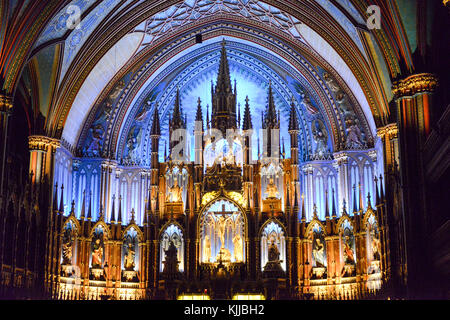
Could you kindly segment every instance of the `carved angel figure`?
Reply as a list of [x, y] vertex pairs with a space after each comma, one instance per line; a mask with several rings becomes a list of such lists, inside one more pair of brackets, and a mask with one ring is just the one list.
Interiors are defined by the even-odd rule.
[[323, 75], [325, 81], [329, 88], [335, 93], [339, 91], [340, 89], [339, 87], [330, 76], [326, 71]]
[[167, 198], [166, 196], [166, 201], [171, 202], [181, 202], [182, 200], [182, 195], [183, 187], [181, 187], [179, 186], [176, 178], [175, 177], [173, 186], [169, 188]]
[[321, 156], [328, 152], [327, 142], [328, 138], [327, 132], [325, 126], [322, 121], [318, 120], [315, 120], [312, 125], [312, 132], [313, 138], [316, 143], [316, 148], [315, 153]]
[[98, 155], [102, 147], [102, 138], [104, 130], [103, 126], [100, 124], [96, 124], [98, 125], [93, 126], [90, 130], [92, 134], [92, 140], [87, 149], [87, 151], [93, 153], [94, 155]]
[[[138, 157], [138, 150], [137, 150], [140, 143], [142, 132], [141, 128], [136, 128], [130, 132], [127, 142], [128, 150], [128, 157], [131, 161], [135, 161]], [[138, 131], [137, 135], [136, 136], [136, 131]]]
[[355, 119], [347, 119], [346, 123], [347, 127], [346, 131], [347, 133], [346, 144], [346, 148], [351, 149], [357, 149], [362, 147], [363, 145], [363, 137], [360, 129]]
[[311, 99], [306, 95], [303, 92], [301, 95], [302, 99], [301, 104], [304, 106], [308, 113], [312, 114], [313, 115], [318, 113], [318, 109], [311, 103]]

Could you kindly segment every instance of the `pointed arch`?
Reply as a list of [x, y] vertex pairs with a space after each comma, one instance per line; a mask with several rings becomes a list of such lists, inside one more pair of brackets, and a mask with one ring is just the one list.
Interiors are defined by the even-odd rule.
[[286, 271], [287, 260], [286, 255], [286, 238], [287, 234], [286, 229], [282, 223], [276, 218], [273, 218], [266, 221], [263, 225], [260, 230], [260, 244], [261, 252], [260, 250], [261, 272], [269, 260], [269, 247], [271, 244], [275, 244], [280, 254], [280, 261], [282, 269]]
[[160, 254], [159, 263], [159, 269], [161, 273], [164, 269], [165, 251], [169, 249], [170, 242], [172, 242], [177, 250], [177, 256], [179, 263], [179, 271], [183, 272], [185, 263], [184, 264], [185, 252], [185, 237], [184, 230], [178, 222], [174, 221], [168, 221], [161, 229], [159, 236], [160, 241], [159, 256]]

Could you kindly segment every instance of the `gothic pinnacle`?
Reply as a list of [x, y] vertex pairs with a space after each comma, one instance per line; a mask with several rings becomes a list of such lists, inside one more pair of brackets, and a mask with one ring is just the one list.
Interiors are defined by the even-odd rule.
[[275, 106], [273, 94], [271, 81], [269, 81], [268, 98], [268, 104], [267, 109], [266, 116], [264, 120], [266, 127], [273, 128], [279, 127], [278, 126], [278, 121], [276, 108]]
[[159, 115], [158, 110], [158, 104], [156, 103], [154, 108], [153, 121], [151, 131], [151, 135], [158, 136], [160, 136], [161, 132], [160, 127]]
[[215, 92], [219, 91], [227, 93], [231, 92], [231, 84], [229, 68], [228, 62], [225, 45], [226, 43], [224, 39], [223, 38], [222, 43], [220, 61], [219, 66], [219, 70], [217, 78], [216, 88]]
[[299, 129], [298, 123], [297, 116], [295, 108], [294, 97], [292, 97], [291, 101], [291, 105], [289, 123], [288, 129], [289, 131], [293, 130], [298, 131]]
[[182, 116], [182, 110], [180, 102], [180, 96], [179, 87], [177, 87], [176, 95], [173, 113], [171, 121], [171, 129], [173, 130], [181, 128], [185, 127], [184, 126]]
[[248, 96], [246, 96], [245, 103], [244, 114], [243, 118], [243, 122], [242, 126], [243, 130], [247, 130], [252, 129], [251, 113], [250, 110], [249, 105], [249, 101]]

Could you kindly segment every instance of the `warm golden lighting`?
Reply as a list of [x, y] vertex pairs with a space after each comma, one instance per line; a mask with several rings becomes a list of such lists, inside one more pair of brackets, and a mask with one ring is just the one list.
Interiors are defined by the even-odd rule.
[[237, 294], [233, 296], [232, 300], [265, 300], [265, 299], [264, 295], [260, 294]]
[[210, 299], [209, 295], [199, 294], [184, 294], [179, 296], [178, 296], [177, 300], [210, 300]]

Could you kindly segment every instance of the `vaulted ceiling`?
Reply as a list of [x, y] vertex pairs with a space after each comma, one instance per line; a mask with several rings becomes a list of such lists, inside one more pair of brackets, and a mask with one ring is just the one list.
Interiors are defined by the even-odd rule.
[[[364, 134], [366, 144], [370, 146], [378, 126], [387, 122], [389, 117], [388, 103], [392, 98], [390, 82], [405, 70], [413, 70], [411, 47], [417, 44], [412, 24], [398, 13], [398, 6], [409, 7], [405, 1], [370, 1], [381, 8], [381, 29], [369, 30], [366, 25], [368, 2], [352, 0], [259, 1], [253, 0], [180, 0], [157, 1], [131, 0], [75, 0], [71, 1], [19, 1], [16, 5], [2, 2], [0, 13], [8, 22], [1, 27], [2, 52], [0, 61], [3, 92], [29, 97], [31, 108], [29, 118], [43, 117], [45, 134], [63, 139], [65, 146], [76, 153], [89, 156], [89, 146], [94, 135], [102, 135], [102, 150], [90, 156], [102, 155], [120, 159], [127, 157], [127, 140], [141, 138], [140, 152], [144, 157], [148, 150], [148, 137], [152, 111], [157, 100], [163, 132], [167, 131], [167, 123], [177, 86], [181, 91], [183, 108], [190, 123], [200, 96], [205, 116], [210, 97], [208, 90], [218, 68], [218, 49], [222, 40], [226, 38], [232, 78], [237, 80], [238, 100], [243, 107], [245, 96], [249, 95], [255, 127], [260, 123], [260, 112], [264, 109], [268, 83], [273, 85], [277, 107], [281, 112], [282, 124], [287, 122], [289, 106], [293, 97], [301, 120], [303, 153], [312, 153], [316, 147], [312, 134], [315, 126], [323, 124], [327, 131], [329, 148], [332, 152], [344, 148], [346, 121], [350, 111]], [[81, 17], [77, 26], [77, 13]]]

